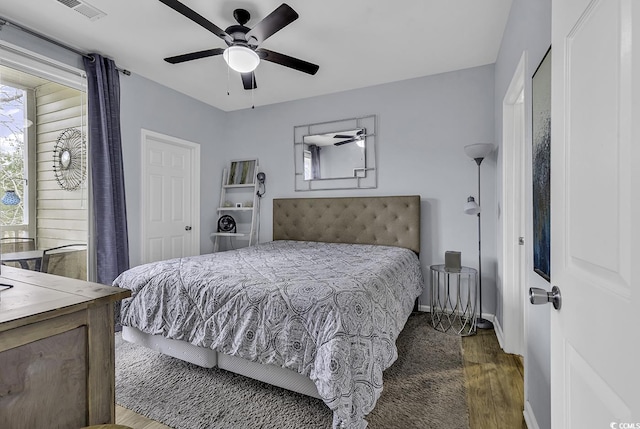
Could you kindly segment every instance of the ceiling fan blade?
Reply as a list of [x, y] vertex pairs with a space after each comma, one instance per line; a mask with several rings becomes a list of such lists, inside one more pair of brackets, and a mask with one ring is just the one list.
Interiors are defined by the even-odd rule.
[[334, 138], [338, 138], [345, 139], [352, 138], [356, 139], [360, 139], [363, 133], [364, 133], [364, 129], [357, 129], [355, 135], [353, 134], [337, 134], [332, 137]]
[[229, 35], [223, 30], [196, 12], [180, 2], [176, 0], [158, 0], [182, 15], [198, 24], [216, 35], [222, 39], [230, 43], [233, 41], [230, 35]]
[[314, 76], [319, 69], [319, 66], [302, 60], [279, 53], [265, 49], [260, 48], [255, 51], [259, 55], [261, 59], [285, 66]]
[[176, 64], [197, 59], [209, 57], [222, 54], [224, 51], [224, 49], [218, 48], [206, 50], [170, 57], [163, 59], [172, 64]]
[[260, 44], [269, 37], [286, 26], [297, 19], [299, 16], [291, 7], [284, 3], [271, 13], [253, 27], [250, 31], [246, 33], [246, 40], [249, 41], [251, 37], [257, 40], [256, 44]]
[[362, 140], [362, 139], [358, 137], [359, 138], [354, 138], [347, 140], [334, 143], [334, 146], [340, 146], [345, 144], [354, 142]]
[[256, 89], [257, 87], [255, 78], [255, 74], [254, 72], [251, 72], [247, 73], [241, 73], [241, 76], [244, 88], [246, 90]]

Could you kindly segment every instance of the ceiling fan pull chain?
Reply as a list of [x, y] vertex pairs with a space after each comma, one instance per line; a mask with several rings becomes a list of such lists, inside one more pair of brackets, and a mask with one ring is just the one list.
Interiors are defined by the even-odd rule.
[[229, 77], [230, 73], [229, 68], [230, 68], [228, 64], [227, 65], [227, 93], [228, 97], [230, 95], [229, 84]]
[[256, 108], [255, 107], [254, 97], [255, 85], [255, 73], [252, 73], [252, 87], [251, 91], [252, 99], [252, 109]]

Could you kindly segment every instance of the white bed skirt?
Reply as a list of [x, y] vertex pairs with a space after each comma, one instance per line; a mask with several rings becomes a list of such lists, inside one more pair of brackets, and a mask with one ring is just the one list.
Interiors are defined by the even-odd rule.
[[291, 370], [273, 365], [265, 365], [240, 358], [220, 353], [210, 349], [198, 347], [186, 342], [165, 338], [161, 336], [148, 334], [132, 327], [123, 326], [122, 333], [122, 338], [127, 341], [138, 344], [176, 358], [207, 368], [217, 367], [302, 394], [321, 399], [314, 383], [307, 377]]

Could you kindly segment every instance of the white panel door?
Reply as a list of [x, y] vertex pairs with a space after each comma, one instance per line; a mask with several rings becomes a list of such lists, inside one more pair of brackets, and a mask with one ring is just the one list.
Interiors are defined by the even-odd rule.
[[193, 155], [194, 148], [179, 142], [174, 142], [171, 138], [146, 131], [143, 135], [143, 256], [142, 263], [194, 255], [198, 253], [199, 242], [195, 245], [199, 228], [194, 221], [198, 216], [194, 213], [199, 192], [193, 191], [198, 188], [194, 182], [194, 162], [198, 159]]
[[560, 311], [551, 311], [551, 393], [552, 427], [556, 429], [601, 428], [640, 428], [640, 340], [638, 316], [640, 312], [640, 271], [634, 268], [640, 261], [640, 200], [638, 192], [640, 186], [640, 2], [636, 0], [565, 0], [552, 2], [552, 197], [551, 201], [552, 283], [561, 289], [563, 303]]

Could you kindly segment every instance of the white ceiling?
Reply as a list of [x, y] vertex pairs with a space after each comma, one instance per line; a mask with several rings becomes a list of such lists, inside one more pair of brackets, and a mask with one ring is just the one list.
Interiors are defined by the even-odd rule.
[[[261, 47], [302, 59], [320, 65], [318, 73], [312, 76], [262, 60], [255, 73], [258, 88], [253, 94], [243, 89], [239, 74], [228, 70], [222, 57], [218, 56], [172, 65], [162, 60], [166, 57], [207, 49], [227, 47], [218, 37], [156, 0], [87, 0], [89, 4], [105, 12], [105, 17], [92, 21], [55, 0], [2, 0], [1, 16], [85, 52], [97, 52], [114, 59], [119, 66], [223, 110], [228, 111], [298, 99], [488, 64], [495, 62], [512, 0], [325, 0], [319, 1], [289, 0], [288, 4], [300, 15], [298, 19], [265, 41]], [[251, 20], [245, 25], [252, 27], [281, 4], [281, 0], [181, 0], [184, 4], [223, 29], [236, 23], [232, 15], [234, 8], [245, 8], [251, 13]]]

